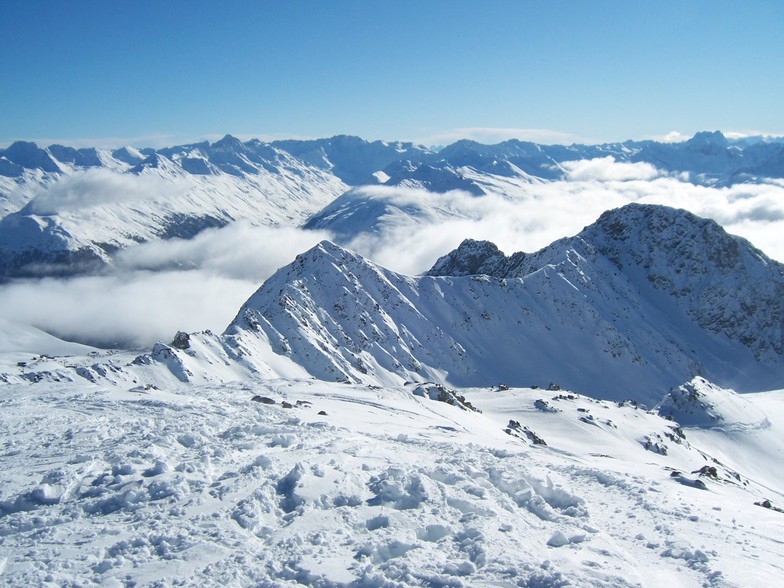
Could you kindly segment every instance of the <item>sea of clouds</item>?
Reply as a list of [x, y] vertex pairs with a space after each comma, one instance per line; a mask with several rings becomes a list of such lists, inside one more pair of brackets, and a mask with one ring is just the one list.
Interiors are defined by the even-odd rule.
[[[619, 163], [609, 158], [566, 163], [568, 177], [561, 181], [534, 183], [478, 197], [458, 190], [440, 194], [417, 189], [376, 186], [356, 189], [357, 197], [384, 202], [387, 211], [362, 231], [345, 239], [343, 245], [392, 270], [413, 275], [426, 271], [439, 258], [467, 238], [491, 240], [507, 253], [538, 250], [559, 238], [573, 235], [596, 220], [603, 211], [633, 202], [673, 206], [716, 220], [729, 232], [746, 238], [773, 259], [784, 260], [784, 181], [719, 187], [692, 185], [684, 177], [665, 174], [646, 163]], [[113, 269], [100, 275], [15, 281], [0, 287], [0, 318], [32, 325], [66, 339], [103, 346], [146, 347], [159, 340], [169, 341], [177, 330], [194, 331], [208, 329], [221, 333], [244, 302], [275, 270], [293, 261], [296, 255], [332, 236], [327, 231], [311, 231], [293, 227], [261, 227], [239, 222], [220, 229], [208, 229], [190, 240], [153, 241], [128, 248], [117, 255]], [[147, 186], [115, 185], [115, 174], [93, 174], [86, 180], [103, 205], [140, 197], [147, 192]], [[36, 204], [51, 212], [84, 205], [66, 177]]]

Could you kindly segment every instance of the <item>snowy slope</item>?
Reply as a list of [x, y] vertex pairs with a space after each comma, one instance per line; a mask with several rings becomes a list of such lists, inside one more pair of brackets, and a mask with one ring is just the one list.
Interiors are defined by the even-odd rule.
[[[244, 384], [175, 388], [133, 388], [38, 383], [0, 387], [3, 408], [0, 499], [0, 583], [8, 585], [124, 585], [491, 586], [774, 586], [784, 572], [779, 546], [782, 513], [756, 504], [780, 505], [784, 499], [781, 484], [765, 489], [743, 469], [735, 470], [712, 459], [713, 445], [693, 440], [691, 431], [630, 405], [620, 406], [567, 393], [526, 389], [462, 391], [481, 413], [416, 395], [414, 386], [377, 388], [314, 381], [271, 380]], [[765, 407], [784, 398], [780, 391], [750, 400]], [[777, 431], [784, 425], [779, 409], [771, 418]], [[547, 444], [533, 443], [524, 431], [532, 431]], [[742, 452], [748, 438], [740, 436], [733, 443]], [[780, 461], [765, 461], [769, 467], [780, 468]]]
[[[65, 175], [31, 200], [20, 210], [0, 220], [0, 276], [35, 275], [78, 272], [97, 268], [110, 263], [115, 252], [130, 245], [161, 238], [190, 238], [205, 228], [223, 226], [240, 219], [259, 225], [298, 226], [309, 216], [346, 190], [347, 186], [330, 173], [306, 165], [283, 151], [252, 149], [232, 138], [225, 138], [215, 144], [169, 152], [168, 156], [156, 152], [123, 173], [103, 167]], [[195, 169], [196, 161], [202, 161], [205, 172]]]
[[[780, 283], [780, 267], [743, 242], [682, 211], [634, 206], [610, 212], [575, 238], [562, 240], [539, 252], [506, 257], [489, 243], [468, 242], [435, 265], [437, 276], [403, 277], [325, 241], [267, 280], [224, 333], [180, 333], [146, 353], [92, 350], [14, 324], [0, 324], [0, 407], [0, 584], [21, 585], [502, 586], [776, 586], [784, 571], [779, 535], [783, 518], [784, 390], [741, 395], [690, 373], [699, 361], [706, 375], [720, 375], [728, 357], [749, 383], [783, 373], [776, 359], [776, 300], [759, 301]], [[746, 321], [712, 320], [730, 299], [748, 310]], [[451, 389], [438, 382], [473, 382], [484, 387]], [[658, 407], [650, 412], [633, 400], [615, 403], [601, 398], [632, 398]], [[715, 283], [734, 288], [735, 296], [725, 297]], [[566, 389], [577, 381], [586, 397]]]
[[[389, 228], [442, 223], [451, 220], [479, 220], [487, 211], [482, 205], [481, 196], [490, 194], [511, 204], [533, 197], [529, 189], [532, 184], [543, 184], [543, 180], [530, 176], [519, 170], [512, 176], [483, 173], [471, 168], [449, 168], [446, 172], [435, 174], [428, 170], [424, 178], [421, 165], [417, 169], [401, 172], [407, 178], [396, 183], [402, 190], [388, 187], [392, 182], [385, 182], [385, 186], [366, 186], [353, 188], [340, 196], [308, 219], [303, 228], [328, 230], [335, 235], [335, 240], [344, 245], [360, 235], [382, 234]], [[476, 197], [476, 206], [472, 206], [462, 197], [464, 193]], [[451, 196], [456, 197], [464, 206], [456, 206]]]
[[271, 146], [285, 151], [310, 165], [329, 171], [349, 185], [359, 185], [371, 182], [374, 173], [385, 168], [400, 160], [410, 160], [417, 161], [431, 153], [430, 149], [407, 142], [366, 141], [358, 137], [342, 135], [329, 138], [312, 140], [283, 140], [271, 142]]
[[781, 142], [773, 140], [733, 141], [715, 132], [698, 134], [685, 143], [667, 144], [648, 141], [595, 145], [548, 146], [516, 141], [487, 145], [462, 140], [437, 152], [410, 143], [373, 141], [344, 136], [308, 141], [244, 142], [228, 135], [219, 141], [195, 143], [154, 150], [125, 147], [114, 151], [53, 145], [45, 148], [21, 140], [0, 151], [0, 216], [9, 214], [0, 224], [0, 277], [84, 272], [107, 265], [116, 251], [135, 243], [170, 237], [190, 238], [204, 228], [221, 226], [242, 218], [254, 224], [298, 225], [335, 231], [341, 244], [360, 234], [370, 234], [398, 221], [482, 217], [481, 211], [454, 210], [448, 203], [404, 203], [356, 190], [333, 202], [351, 186], [381, 184], [391, 188], [424, 190], [437, 193], [459, 190], [473, 195], [494, 194], [510, 199], [530, 197], [525, 186], [575, 178], [575, 166], [588, 161], [643, 167], [647, 174], [671, 174], [699, 185], [722, 186], [743, 182], [764, 182], [784, 176]]
[[21, 357], [30, 354], [63, 355], [83, 355], [96, 350], [88, 346], [64, 341], [33, 327], [0, 319], [0, 353], [5, 361], [0, 363], [4, 363], [9, 360], [9, 356], [19, 357], [21, 362]]
[[772, 389], [784, 382], [782, 311], [784, 280], [781, 264], [768, 259], [742, 239], [727, 235], [718, 225], [682, 211], [655, 206], [630, 205], [607, 213], [575, 238], [564, 239], [536, 253], [507, 258], [491, 245], [469, 242], [437, 263], [429, 276], [414, 278], [396, 274], [325, 241], [273, 276], [249, 299], [227, 332], [235, 341], [267, 340], [274, 352], [290, 358], [318, 378], [390, 384], [410, 379], [433, 379], [459, 386], [491, 385], [499, 382], [520, 385], [555, 383], [617, 401], [628, 397], [652, 406], [665, 390], [698, 374], [743, 391]]

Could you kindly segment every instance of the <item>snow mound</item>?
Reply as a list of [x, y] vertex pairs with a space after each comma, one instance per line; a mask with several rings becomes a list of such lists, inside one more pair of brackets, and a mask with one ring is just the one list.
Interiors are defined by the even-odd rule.
[[751, 428], [765, 427], [768, 422], [767, 417], [750, 402], [732, 390], [721, 388], [701, 377], [696, 377], [690, 381], [671, 390], [658, 407], [659, 415], [673, 420], [686, 427]]

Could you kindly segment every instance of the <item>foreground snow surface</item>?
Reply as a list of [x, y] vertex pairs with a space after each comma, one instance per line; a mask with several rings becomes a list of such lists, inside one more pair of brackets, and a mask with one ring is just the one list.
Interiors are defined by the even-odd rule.
[[[304, 379], [214, 386], [124, 389], [51, 383], [0, 385], [0, 584], [12, 586], [62, 585], [335, 586], [776, 586], [784, 576], [783, 513], [753, 503], [784, 504], [781, 482], [784, 391], [743, 396], [768, 418], [726, 428], [685, 429], [685, 439], [674, 424], [636, 406], [599, 401], [561, 391], [485, 389], [459, 390], [481, 413], [415, 394], [413, 385], [382, 389]], [[696, 474], [702, 466], [716, 467], [713, 474]]]

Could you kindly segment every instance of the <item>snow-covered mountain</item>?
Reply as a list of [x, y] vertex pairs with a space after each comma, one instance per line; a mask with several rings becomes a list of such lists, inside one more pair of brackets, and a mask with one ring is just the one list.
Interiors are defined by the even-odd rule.
[[0, 278], [80, 273], [95, 270], [112, 263], [112, 255], [127, 246], [157, 239], [190, 238], [206, 228], [219, 227], [240, 219], [256, 225], [298, 226], [344, 191], [352, 184], [373, 180], [372, 174], [401, 157], [415, 158], [428, 151], [408, 143], [368, 142], [358, 138], [343, 136], [314, 141], [244, 142], [227, 134], [223, 139], [155, 150], [126, 147], [112, 151], [90, 148], [80, 150], [55, 144], [44, 149], [30, 142], [17, 142], [0, 152], [0, 213], [8, 213], [0, 222]]
[[[34, 151], [49, 166], [34, 177], [56, 173], [54, 166], [60, 166], [58, 181], [50, 183], [19, 210], [0, 219], [0, 277], [75, 273], [97, 269], [112, 262], [112, 255], [119, 250], [141, 242], [176, 237], [188, 239], [206, 228], [224, 226], [236, 220], [245, 220], [257, 225], [298, 226], [310, 215], [349, 188], [330, 172], [306, 165], [286, 152], [257, 142], [244, 143], [228, 136], [219, 141], [163, 150], [151, 154], [132, 165], [113, 160], [116, 165], [67, 170], [51, 158], [52, 148]], [[126, 148], [119, 156], [132, 160], [134, 153]], [[31, 164], [39, 161], [31, 157], [26, 161]]]
[[472, 170], [491, 175], [513, 177], [524, 175], [547, 180], [562, 179], [569, 174], [563, 163], [609, 157], [621, 163], [647, 163], [664, 172], [684, 173], [690, 182], [707, 185], [725, 185], [741, 182], [752, 182], [761, 177], [784, 178], [784, 169], [781, 165], [784, 142], [779, 139], [760, 139], [756, 141], [727, 139], [720, 131], [698, 133], [687, 141], [680, 143], [663, 143], [649, 140], [595, 145], [544, 145], [511, 139], [491, 146], [468, 140], [458, 141], [435, 153], [424, 154], [416, 158], [402, 159], [391, 166], [380, 179], [376, 176], [377, 182], [392, 185], [405, 185], [413, 180], [433, 191], [443, 191], [460, 187], [481, 191], [480, 187], [470, 187], [470, 180], [463, 176], [462, 170]]
[[784, 382], [784, 267], [739, 238], [728, 235], [717, 224], [682, 211], [656, 206], [632, 205], [608, 212], [574, 238], [563, 239], [536, 253], [505, 256], [490, 243], [467, 242], [437, 262], [427, 276], [416, 278], [395, 274], [329, 242], [323, 242], [274, 275], [249, 299], [226, 334], [241, 351], [261, 336], [277, 354], [290, 358], [318, 378], [390, 384], [410, 380], [430, 379], [460, 386], [484, 386], [500, 383], [547, 386], [550, 382], [615, 400], [631, 398], [648, 404], [658, 401], [661, 390], [698, 375], [741, 390], [770, 389]]
[[680, 210], [631, 204], [606, 213], [592, 225], [535, 253], [506, 256], [489, 242], [466, 241], [419, 278], [397, 274], [326, 241], [278, 271], [247, 301], [224, 333], [182, 333], [144, 353], [94, 349], [58, 340], [32, 327], [0, 321], [0, 468], [0, 583], [11, 585], [115, 585], [500, 586], [774, 586], [784, 573], [780, 547], [784, 405], [784, 380], [784, 267], [712, 222]]
[[[422, 206], [406, 206], [372, 198], [356, 186], [371, 185], [423, 189], [437, 194], [457, 189], [477, 196], [486, 194], [521, 195], [529, 184], [568, 179], [572, 171], [569, 162], [602, 158], [626, 164], [645, 163], [662, 173], [676, 173], [690, 182], [714, 186], [784, 177], [784, 143], [775, 140], [733, 141], [715, 132], [698, 134], [685, 143], [671, 144], [644, 141], [597, 145], [547, 146], [513, 140], [490, 146], [461, 140], [437, 152], [409, 143], [373, 141], [345, 136], [303, 141], [242, 141], [228, 135], [217, 142], [204, 142], [159, 149], [76, 149], [56, 144], [43, 148], [29, 142], [17, 142], [0, 151], [0, 234], [0, 278], [80, 273], [108, 265], [117, 251], [135, 243], [174, 237], [189, 238], [206, 228], [223, 226], [240, 218], [254, 224], [300, 226], [331, 230], [340, 242], [378, 227], [381, 218], [423, 215]], [[441, 216], [455, 213], [447, 208], [435, 212]]]
[[433, 152], [429, 149], [407, 142], [366, 141], [355, 136], [339, 135], [327, 139], [307, 140], [287, 140], [273, 141], [271, 145], [287, 152], [310, 165], [330, 171], [348, 185], [359, 185], [376, 181], [374, 174], [401, 160], [418, 161]]
[[[535, 253], [506, 256], [490, 243], [469, 241], [439, 260], [426, 276], [412, 277], [394, 273], [330, 242], [322, 242], [273, 275], [251, 296], [222, 335], [205, 332], [179, 335], [171, 344], [160, 343], [122, 370], [90, 362], [54, 368], [58, 379], [100, 381], [108, 376], [126, 382], [210, 384], [259, 377], [314, 378], [379, 385], [399, 385], [407, 381], [433, 381], [452, 386], [558, 386], [610, 400], [630, 399], [651, 406], [660, 400], [664, 391], [700, 374], [721, 386], [745, 392], [779, 388], [784, 380], [784, 267], [714, 223], [681, 210], [649, 205], [629, 205], [606, 213], [575, 237], [563, 239]], [[6, 373], [6, 382], [19, 378]]]

